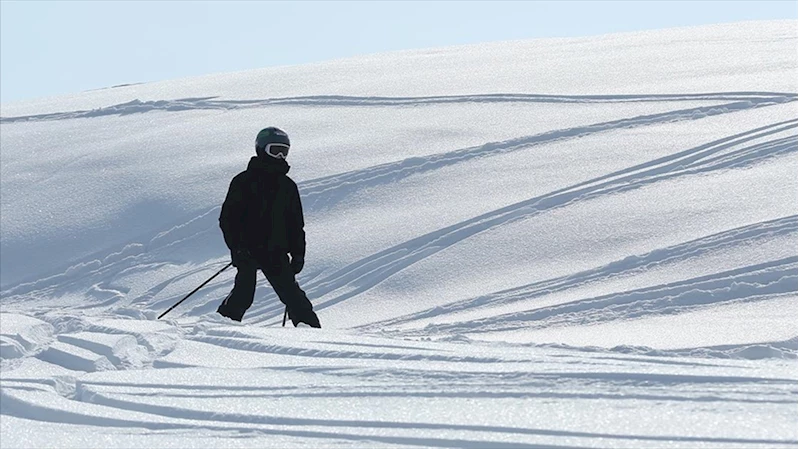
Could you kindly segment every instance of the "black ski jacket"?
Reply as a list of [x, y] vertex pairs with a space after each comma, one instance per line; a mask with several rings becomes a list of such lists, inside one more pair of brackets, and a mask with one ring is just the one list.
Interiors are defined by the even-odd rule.
[[303, 212], [299, 193], [296, 183], [286, 175], [290, 167], [284, 160], [259, 157], [252, 157], [246, 170], [232, 178], [226, 198], [222, 206], [219, 220], [226, 244], [232, 250], [244, 249], [257, 252], [264, 251], [290, 253], [293, 258], [304, 259], [306, 247]]

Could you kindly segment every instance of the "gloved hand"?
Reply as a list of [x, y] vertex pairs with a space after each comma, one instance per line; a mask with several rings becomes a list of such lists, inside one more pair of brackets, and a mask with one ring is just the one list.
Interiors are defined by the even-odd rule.
[[291, 268], [295, 275], [301, 272], [304, 266], [304, 257], [298, 257], [292, 256], [292, 258], [290, 264]]
[[231, 260], [234, 267], [246, 266], [252, 264], [252, 256], [248, 249], [235, 249], [231, 251]]

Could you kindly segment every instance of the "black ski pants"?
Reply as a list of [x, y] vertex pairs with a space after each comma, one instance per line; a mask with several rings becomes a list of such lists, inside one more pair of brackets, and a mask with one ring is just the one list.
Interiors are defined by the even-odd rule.
[[281, 302], [286, 305], [290, 317], [294, 325], [303, 322], [315, 327], [319, 327], [318, 319], [306, 294], [300, 287], [290, 266], [287, 253], [279, 252], [258, 251], [251, 254], [252, 258], [246, 261], [238, 261], [237, 266], [238, 272], [235, 278], [235, 283], [232, 290], [219, 307], [217, 312], [236, 321], [241, 321], [244, 314], [252, 305], [256, 288], [256, 281], [257, 269], [261, 270], [274, 290]]

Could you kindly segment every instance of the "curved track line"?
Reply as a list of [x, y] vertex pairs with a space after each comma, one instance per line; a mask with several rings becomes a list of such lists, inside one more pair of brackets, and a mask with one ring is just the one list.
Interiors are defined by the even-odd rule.
[[797, 215], [740, 227], [640, 255], [630, 256], [597, 268], [569, 275], [547, 280], [435, 307], [416, 313], [369, 324], [359, 328], [364, 329], [384, 329], [391, 326], [408, 324], [418, 320], [492, 307], [507, 305], [577, 288], [590, 284], [649, 269], [656, 266], [692, 258], [707, 253], [741, 245], [751, 244], [759, 240], [787, 235], [797, 235]]
[[215, 97], [204, 97], [169, 100], [158, 100], [142, 101], [137, 99], [124, 103], [91, 110], [83, 110], [9, 117], [0, 117], [0, 123], [63, 120], [82, 118], [92, 118], [113, 115], [121, 116], [154, 111], [227, 110], [258, 108], [271, 106], [351, 107], [362, 106], [371, 107], [412, 106], [455, 103], [607, 103], [636, 102], [713, 101], [738, 101], [783, 103], [797, 100], [797, 95], [790, 93], [760, 92], [724, 92], [720, 93], [625, 95], [551, 95], [529, 94], [484, 94], [418, 97], [341, 96], [329, 95], [288, 97], [254, 100], [220, 100]]
[[[481, 232], [524, 219], [576, 202], [629, 191], [660, 181], [753, 163], [778, 155], [797, 151], [797, 136], [792, 136], [759, 143], [741, 148], [746, 143], [796, 128], [796, 120], [781, 122], [748, 131], [581, 183], [505, 207], [416, 238], [380, 252], [352, 264], [322, 279], [306, 284], [306, 289], [312, 297], [320, 297], [342, 289], [347, 290], [315, 306], [320, 310], [368, 290], [392, 275], [427, 257]], [[262, 320], [274, 318], [265, 316]]]
[[[364, 188], [394, 182], [407, 177], [479, 158], [499, 155], [565, 139], [578, 138], [600, 132], [666, 123], [682, 120], [692, 120], [754, 108], [772, 105], [780, 101], [766, 95], [762, 102], [745, 101], [723, 105], [700, 107], [641, 116], [552, 131], [438, 154], [413, 158], [302, 182], [300, 186], [304, 205], [309, 212], [332, 207], [348, 195]], [[187, 221], [182, 221], [171, 228], [152, 237], [146, 245], [147, 251], [141, 249], [139, 254], [128, 255], [127, 264], [151, 258], [145, 253], [157, 248], [164, 249], [179, 242], [187, 241], [216, 228], [216, 206]], [[27, 282], [10, 287], [1, 293], [6, 297], [28, 293], [56, 283], [65, 288], [84, 276], [96, 277], [101, 273], [105, 278], [112, 270], [119, 270], [120, 264], [100, 262], [100, 253], [87, 257], [88, 262], [71, 266], [66, 272], [32, 282]], [[745, 93], [753, 97], [758, 97], [765, 94]], [[616, 176], [622, 171], [607, 176]], [[618, 96], [626, 98], [635, 96]], [[80, 272], [87, 273], [81, 277]], [[788, 121], [781, 124], [793, 123]]]
[[797, 256], [774, 261], [652, 287], [605, 295], [534, 310], [497, 315], [486, 318], [465, 322], [427, 325], [424, 330], [425, 335], [432, 333], [470, 333], [549, 328], [560, 326], [597, 324], [605, 322], [638, 318], [643, 316], [670, 315], [714, 304], [733, 302], [765, 300], [776, 295], [797, 292]]

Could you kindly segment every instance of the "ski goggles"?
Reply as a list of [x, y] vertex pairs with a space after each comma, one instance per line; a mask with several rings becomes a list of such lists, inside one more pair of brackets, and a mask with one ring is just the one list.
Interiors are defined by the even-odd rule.
[[289, 151], [289, 146], [285, 144], [281, 143], [269, 143], [264, 148], [265, 153], [270, 156], [279, 159], [286, 159]]

